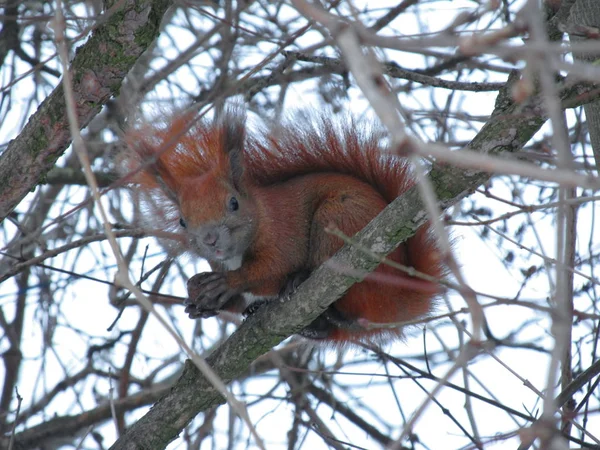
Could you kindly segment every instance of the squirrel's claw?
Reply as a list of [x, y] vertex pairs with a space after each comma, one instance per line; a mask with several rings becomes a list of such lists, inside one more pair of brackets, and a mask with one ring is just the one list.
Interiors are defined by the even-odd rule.
[[287, 278], [286, 283], [279, 293], [279, 300], [288, 300], [294, 294], [297, 289], [310, 275], [310, 271], [299, 271], [289, 275]]
[[192, 318], [205, 318], [214, 316], [220, 311], [224, 309], [225, 304], [233, 297], [238, 294], [235, 290], [229, 288], [225, 274], [217, 272], [209, 272], [197, 274], [190, 278], [187, 283], [188, 298], [185, 302], [186, 307], [185, 312]]

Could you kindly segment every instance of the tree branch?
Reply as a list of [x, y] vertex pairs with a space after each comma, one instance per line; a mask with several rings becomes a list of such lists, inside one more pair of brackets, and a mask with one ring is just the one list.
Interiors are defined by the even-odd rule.
[[[106, 22], [96, 28], [88, 41], [78, 49], [71, 65], [73, 88], [76, 99], [78, 120], [81, 127], [85, 127], [109, 99], [119, 91], [123, 79], [140, 56], [158, 35], [161, 20], [167, 8], [172, 4], [172, 0], [132, 0], [125, 2], [116, 2], [120, 6], [108, 11]], [[11, 141], [0, 159], [0, 222], [4, 219], [28, 193], [44, 180], [47, 173], [71, 143], [62, 84], [59, 84], [43, 102], [17, 138]]]

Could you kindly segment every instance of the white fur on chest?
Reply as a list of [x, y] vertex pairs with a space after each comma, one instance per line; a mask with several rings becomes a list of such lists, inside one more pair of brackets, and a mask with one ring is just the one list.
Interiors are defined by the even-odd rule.
[[257, 296], [251, 293], [247, 292], [246, 292], [242, 294], [244, 298], [246, 306], [246, 307], [258, 301], [267, 300], [271, 299], [273, 297], [267, 296]]
[[236, 270], [240, 268], [242, 263], [242, 256], [236, 256], [236, 257], [225, 260], [222, 262], [228, 271], [231, 271]]

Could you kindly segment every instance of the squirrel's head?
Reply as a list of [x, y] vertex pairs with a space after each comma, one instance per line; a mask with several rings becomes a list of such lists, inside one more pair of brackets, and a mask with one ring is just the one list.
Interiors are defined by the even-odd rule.
[[[136, 156], [128, 166], [129, 170], [139, 169], [133, 179], [141, 190], [148, 192], [179, 211], [179, 224], [192, 250], [206, 259], [227, 263], [241, 257], [253, 240], [256, 229], [256, 208], [249, 195], [244, 173], [245, 115], [238, 109], [233, 108], [225, 111], [221, 118], [212, 123], [204, 121], [192, 126], [193, 118], [188, 115], [181, 116], [165, 129], [144, 135], [143, 131], [129, 134], [128, 143]], [[163, 228], [171, 230], [174, 223], [164, 224]], [[154, 223], [159, 222], [161, 218], [155, 218]]]
[[192, 246], [198, 254], [212, 261], [228, 262], [242, 257], [253, 239], [256, 228], [256, 209], [253, 201], [248, 197], [246, 192], [237, 188], [231, 180], [216, 176], [212, 173], [193, 179], [183, 181], [181, 187], [178, 198], [181, 215], [180, 226], [184, 228]]
[[192, 246], [201, 256], [213, 261], [227, 262], [241, 258], [253, 240], [256, 229], [256, 207], [249, 195], [244, 176], [245, 121], [243, 116], [228, 111], [213, 128], [214, 132], [219, 134], [217, 139], [206, 144], [218, 145], [218, 149], [205, 149], [206, 153], [219, 155], [213, 160], [216, 162], [210, 172], [179, 180], [176, 192], [181, 215], [180, 224], [185, 230]]

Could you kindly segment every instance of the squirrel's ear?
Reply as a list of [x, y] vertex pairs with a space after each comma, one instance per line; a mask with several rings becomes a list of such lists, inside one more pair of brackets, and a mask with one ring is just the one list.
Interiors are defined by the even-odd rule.
[[243, 160], [244, 156], [245, 136], [245, 121], [246, 117], [244, 111], [240, 108], [235, 106], [226, 110], [222, 120], [223, 145], [225, 154], [229, 157], [229, 175], [233, 185], [239, 191], [243, 190], [242, 180], [244, 169], [244, 164]]
[[179, 201], [176, 193], [179, 183], [173, 175], [171, 170], [161, 157], [162, 150], [154, 146], [150, 143], [144, 140], [145, 135], [138, 130], [129, 132], [126, 136], [124, 144], [122, 148], [120, 158], [122, 167], [121, 169], [126, 177], [146, 190], [150, 190], [155, 188], [159, 188], [167, 198], [177, 205]]

